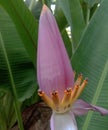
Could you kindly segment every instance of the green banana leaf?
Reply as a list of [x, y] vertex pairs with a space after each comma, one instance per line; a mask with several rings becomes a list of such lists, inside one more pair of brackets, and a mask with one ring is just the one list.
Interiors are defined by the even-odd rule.
[[68, 22], [71, 27], [72, 34], [73, 48], [73, 52], [74, 52], [76, 47], [77, 47], [78, 44], [82, 34], [85, 28], [85, 24], [82, 10], [79, 0], [58, 0], [59, 2], [59, 4], [63, 11], [65, 15], [65, 18], [66, 16]]
[[38, 23], [36, 19], [34, 18], [32, 14], [27, 7], [23, 0], [0, 0], [0, 4], [8, 13], [12, 19], [19, 34], [21, 39], [24, 42], [22, 42], [27, 50], [28, 54], [29, 54], [31, 59], [34, 64], [35, 67], [36, 57], [35, 59], [36, 55], [36, 49], [37, 39]]
[[[0, 39], [0, 88], [3, 88], [1, 89], [12, 91], [12, 85], [10, 81], [10, 77], [9, 72], [7, 65], [6, 58], [3, 50], [5, 49], [6, 53], [7, 53], [8, 63], [10, 65], [11, 69], [12, 76], [14, 80], [15, 85], [17, 92], [18, 98], [20, 101], [24, 101], [27, 98], [31, 97], [32, 95], [36, 90], [37, 89], [35, 69], [31, 60], [20, 38], [12, 21], [8, 15], [2, 7], [0, 9], [0, 30], [2, 37], [2, 39]], [[2, 42], [3, 39], [3, 44]], [[4, 44], [3, 46], [1, 45]]]
[[[104, 0], [98, 8], [92, 18], [84, 34], [76, 51], [72, 59], [72, 62], [74, 70], [78, 73], [82, 72], [84, 76], [85, 78], [85, 76], [89, 78], [89, 80], [88, 84], [80, 98], [84, 99], [85, 101], [95, 105], [101, 106], [107, 109], [108, 109], [108, 16], [107, 11], [108, 13], [108, 1], [106, 0]], [[108, 130], [108, 116], [103, 117], [101, 116], [97, 113], [90, 112], [87, 116], [79, 117], [77, 119], [79, 130]]]

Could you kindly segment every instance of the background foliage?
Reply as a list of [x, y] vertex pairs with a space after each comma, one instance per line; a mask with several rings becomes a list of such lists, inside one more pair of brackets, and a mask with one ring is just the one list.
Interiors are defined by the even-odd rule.
[[[0, 130], [6, 130], [11, 128], [18, 118], [15, 114], [15, 98], [17, 102], [20, 109], [21, 110], [27, 106], [25, 105], [30, 105], [34, 103], [39, 101], [37, 94], [38, 85], [36, 79], [36, 57], [38, 34], [38, 22], [43, 2], [42, 0], [26, 0], [25, 2], [22, 0], [14, 1], [16, 0], [0, 0], [0, 107], [0, 125]], [[62, 36], [73, 67], [77, 74], [81, 72], [83, 73], [83, 75], [89, 78], [89, 82], [86, 88], [81, 96], [81, 98], [90, 103], [101, 106], [108, 109], [108, 46], [108, 18], [107, 14], [108, 10], [108, 0], [58, 0], [54, 1], [50, 0], [45, 0], [44, 2], [50, 9], [53, 5], [55, 6], [54, 15], [56, 19]], [[104, 117], [100, 117], [100, 115], [91, 112], [87, 115], [82, 117], [78, 117], [77, 119], [79, 130], [89, 130], [93, 129], [98, 130], [108, 130], [108, 116]], [[68, 35], [68, 32], [66, 30], [67, 26], [71, 28], [71, 35]], [[12, 79], [14, 82], [14, 88], [13, 86]]]

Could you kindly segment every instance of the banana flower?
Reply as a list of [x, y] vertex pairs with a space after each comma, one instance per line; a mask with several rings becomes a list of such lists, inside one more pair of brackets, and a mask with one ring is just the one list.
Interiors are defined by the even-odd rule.
[[90, 110], [97, 111], [104, 115], [108, 114], [108, 110], [105, 109], [97, 106], [91, 105], [80, 99], [78, 99], [81, 93], [85, 87], [88, 81], [86, 78], [83, 82], [82, 79], [82, 75], [80, 74], [77, 79], [78, 80], [74, 81], [74, 73], [71, 66], [68, 55], [65, 48], [64, 44], [59, 31], [57, 24], [53, 15], [49, 9], [46, 5], [43, 5], [42, 11], [40, 16], [39, 27], [38, 40], [37, 61], [37, 75], [39, 86], [39, 94], [40, 96], [51, 109], [53, 110], [52, 115], [50, 121], [51, 130], [77, 130], [77, 124], [75, 119], [75, 115], [76, 116], [82, 115], [86, 113]]

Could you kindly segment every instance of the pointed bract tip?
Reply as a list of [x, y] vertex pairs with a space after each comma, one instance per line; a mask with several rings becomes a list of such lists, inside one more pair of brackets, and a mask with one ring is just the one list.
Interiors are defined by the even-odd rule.
[[49, 10], [49, 8], [44, 4], [42, 8], [42, 10], [41, 15]]

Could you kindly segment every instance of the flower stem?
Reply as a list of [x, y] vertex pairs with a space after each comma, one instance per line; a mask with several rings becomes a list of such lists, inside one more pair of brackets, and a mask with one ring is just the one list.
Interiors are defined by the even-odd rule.
[[19, 129], [22, 130], [24, 130], [23, 125], [22, 119], [21, 115], [19, 102], [17, 97], [16, 86], [15, 85], [13, 76], [11, 68], [9, 61], [7, 52], [5, 46], [4, 41], [3, 41], [1, 33], [0, 34], [0, 41], [3, 52], [7, 67], [9, 75], [12, 88], [12, 90], [14, 98], [15, 109], [17, 117]]

